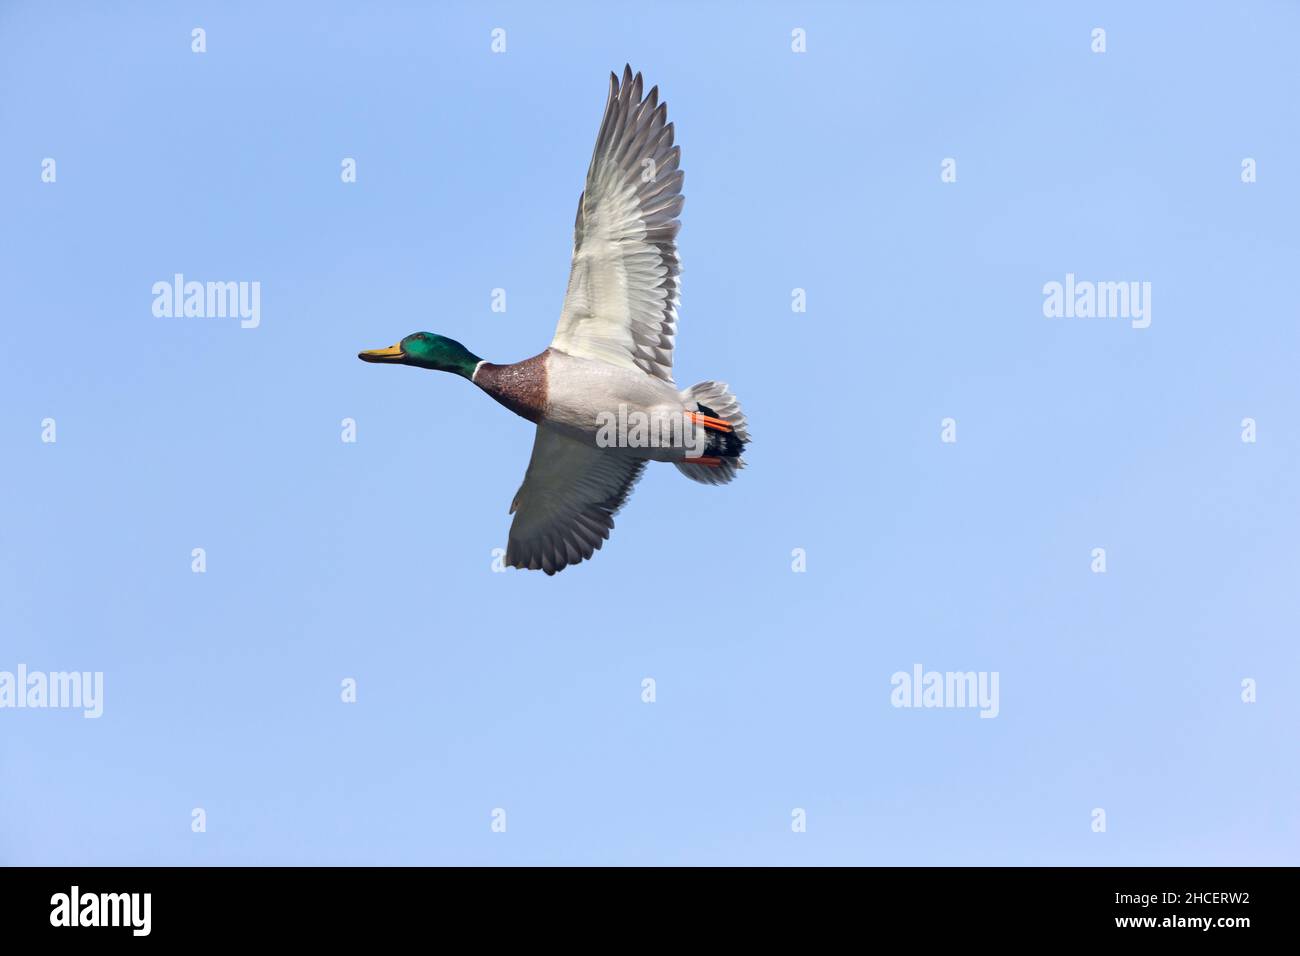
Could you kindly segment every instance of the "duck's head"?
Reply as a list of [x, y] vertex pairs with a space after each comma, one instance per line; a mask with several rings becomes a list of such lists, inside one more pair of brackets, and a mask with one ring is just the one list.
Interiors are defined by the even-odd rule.
[[391, 347], [360, 352], [358, 356], [361, 360], [373, 363], [400, 364], [455, 373], [470, 378], [481, 359], [455, 340], [434, 333], [418, 332], [409, 335]]

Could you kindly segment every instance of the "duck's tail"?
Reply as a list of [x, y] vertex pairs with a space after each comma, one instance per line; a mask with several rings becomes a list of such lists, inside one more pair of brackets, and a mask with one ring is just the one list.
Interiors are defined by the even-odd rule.
[[725, 383], [707, 381], [695, 385], [680, 393], [686, 411], [696, 413], [705, 427], [707, 443], [703, 453], [694, 460], [673, 463], [683, 474], [695, 481], [715, 485], [728, 483], [744, 465], [742, 454], [750, 439], [746, 419], [739, 402]]

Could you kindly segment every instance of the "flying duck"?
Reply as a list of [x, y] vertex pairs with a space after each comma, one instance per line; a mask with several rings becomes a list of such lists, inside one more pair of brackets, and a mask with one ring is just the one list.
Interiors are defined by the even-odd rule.
[[679, 391], [671, 375], [681, 270], [675, 242], [683, 204], [680, 150], [656, 86], [643, 98], [643, 79], [626, 66], [621, 79], [611, 72], [608, 97], [576, 216], [570, 277], [560, 319], [551, 346], [531, 358], [505, 366], [487, 362], [450, 337], [416, 331], [391, 347], [359, 352], [360, 360], [452, 372], [466, 378], [511, 411], [537, 425], [527, 473], [512, 503], [506, 565], [552, 574], [591, 557], [609, 537], [615, 518], [650, 461], [669, 461], [688, 478], [709, 485], [727, 484], [744, 465], [742, 454], [750, 439], [745, 414], [725, 383], [706, 381]]

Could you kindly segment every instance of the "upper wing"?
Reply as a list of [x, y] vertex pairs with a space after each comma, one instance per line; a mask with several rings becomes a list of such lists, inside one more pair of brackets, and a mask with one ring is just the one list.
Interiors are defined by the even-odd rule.
[[612, 73], [607, 104], [577, 214], [572, 265], [564, 306], [551, 347], [569, 354], [635, 368], [672, 383], [672, 353], [676, 327], [680, 267], [675, 242], [683, 202], [679, 147], [673, 145], [673, 125], [666, 122], [666, 103], [659, 104], [657, 86], [642, 100], [642, 76], [625, 67], [621, 84]]
[[516, 515], [509, 533], [506, 562], [510, 567], [545, 570], [548, 575], [590, 557], [600, 548], [614, 526], [613, 517], [621, 507], [644, 470], [645, 462], [568, 438], [552, 428], [541, 424], [537, 429], [534, 447], [525, 478], [509, 510]]

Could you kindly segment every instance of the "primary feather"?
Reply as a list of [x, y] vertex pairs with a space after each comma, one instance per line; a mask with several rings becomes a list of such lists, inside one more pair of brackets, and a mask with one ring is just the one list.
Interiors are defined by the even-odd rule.
[[657, 86], [642, 99], [642, 78], [626, 67], [621, 82], [611, 73], [609, 95], [577, 213], [572, 264], [565, 302], [551, 347], [567, 354], [635, 368], [671, 383], [679, 288], [680, 265], [675, 242], [683, 204], [680, 147], [673, 145], [674, 128], [667, 120], [667, 104], [659, 103]]

